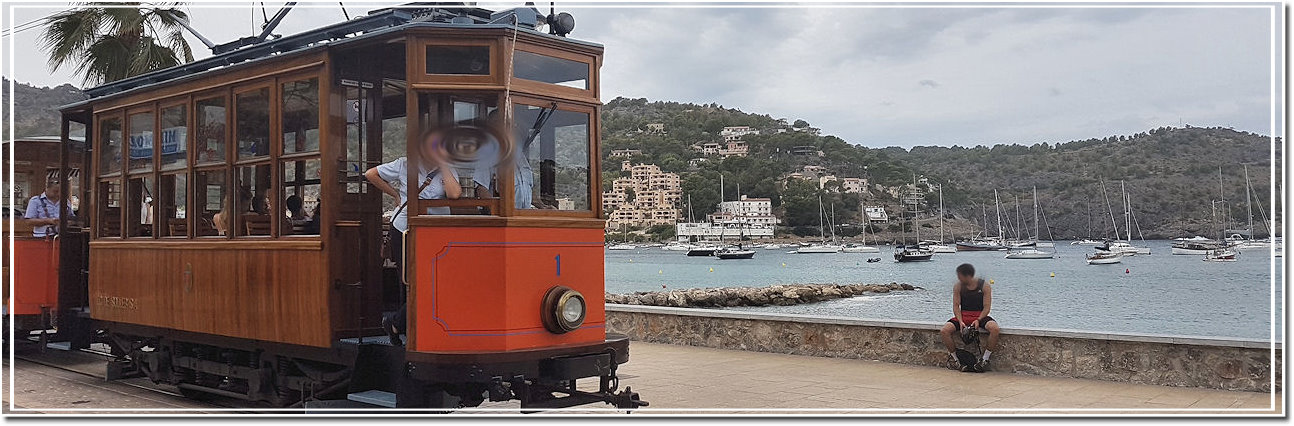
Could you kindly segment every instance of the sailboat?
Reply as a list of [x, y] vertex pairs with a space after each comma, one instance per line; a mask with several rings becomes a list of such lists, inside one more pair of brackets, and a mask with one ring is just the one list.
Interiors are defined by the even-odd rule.
[[[1151, 252], [1149, 247], [1138, 247], [1131, 244], [1132, 240], [1132, 234], [1133, 222], [1130, 198], [1127, 193], [1124, 182], [1120, 181], [1121, 190], [1123, 199], [1124, 213], [1126, 225], [1127, 239], [1124, 241], [1118, 241], [1118, 237], [1117, 222], [1115, 225], [1115, 240], [1108, 241], [1105, 245], [1097, 247], [1097, 250], [1117, 253], [1126, 256], [1132, 256], [1140, 254], [1149, 255]], [[1112, 220], [1113, 222], [1113, 213], [1111, 210]]]
[[[994, 188], [995, 208], [997, 215], [997, 221], [998, 235], [995, 237], [988, 237], [955, 243], [957, 251], [1002, 251], [1008, 249], [1003, 240], [1003, 229], [998, 192]], [[987, 235], [987, 217], [985, 213], [985, 223], [982, 227], [984, 231], [983, 233]]]
[[621, 223], [622, 233], [624, 240], [623, 242], [611, 245], [606, 248], [609, 250], [634, 250], [638, 248], [638, 247], [628, 242], [628, 234], [625, 229], [625, 223]]
[[1248, 223], [1248, 239], [1242, 241], [1235, 245], [1235, 248], [1241, 250], [1251, 250], [1256, 249], [1269, 250], [1272, 245], [1270, 226], [1267, 221], [1266, 215], [1262, 208], [1260, 203], [1259, 207], [1261, 215], [1262, 213], [1264, 226], [1267, 227], [1269, 235], [1267, 239], [1263, 240], [1255, 239], [1254, 237], [1253, 204], [1251, 194], [1254, 193], [1250, 182], [1247, 170], [1247, 165], [1244, 165], [1244, 174], [1246, 182], [1246, 199]]
[[[1054, 256], [1054, 251], [1050, 252], [1039, 250], [1035, 247], [1022, 250], [1009, 252], [1005, 257], [1007, 259], [1052, 259]], [[1039, 207], [1037, 199], [1036, 185], [1033, 189], [1034, 201], [1033, 205], [1034, 211], [1034, 221], [1035, 223], [1033, 241], [1036, 242], [1040, 240], [1039, 225]]]
[[[826, 236], [824, 225], [824, 210], [822, 204], [821, 196], [819, 196], [819, 219], [820, 235], [823, 240], [821, 243], [814, 244], [798, 248], [792, 253], [799, 254], [819, 254], [838, 253], [842, 252], [843, 247], [833, 243], [829, 243], [825, 240]], [[832, 230], [832, 241], [834, 242], [835, 238], [834, 227], [833, 223]]]
[[[896, 262], [917, 262], [930, 261], [934, 252], [917, 244], [915, 245], [900, 245], [895, 248], [894, 258]], [[916, 223], [917, 209], [917, 201], [912, 202], [911, 221], [915, 236], [915, 241], [920, 241], [919, 228], [921, 227]], [[916, 190], [916, 181], [914, 176], [913, 189]]]
[[949, 245], [944, 243], [944, 223], [945, 213], [942, 192], [942, 184], [938, 184], [939, 204], [939, 217], [940, 237], [938, 241], [934, 243], [923, 243], [921, 245], [935, 253], [957, 253], [957, 249], [955, 245]]

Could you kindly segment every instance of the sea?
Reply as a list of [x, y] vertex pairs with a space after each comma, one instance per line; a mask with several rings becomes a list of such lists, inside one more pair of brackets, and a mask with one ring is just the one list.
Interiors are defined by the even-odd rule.
[[[1201, 255], [1171, 255], [1171, 241], [1134, 241], [1134, 245], [1151, 247], [1151, 254], [1124, 258], [1121, 264], [1087, 265], [1083, 257], [1095, 248], [1063, 241], [1055, 241], [1056, 258], [1036, 260], [1004, 259], [1005, 252], [965, 252], [935, 255], [930, 262], [898, 263], [893, 260], [893, 246], [880, 246], [880, 253], [790, 254], [790, 248], [774, 250], [758, 249], [753, 260], [722, 260], [712, 257], [688, 257], [682, 252], [652, 247], [606, 252], [606, 291], [614, 293], [721, 287], [757, 287], [797, 283], [909, 283], [921, 289], [863, 296], [795, 306], [746, 307], [728, 309], [879, 320], [942, 323], [952, 316], [951, 298], [956, 266], [970, 262], [979, 276], [993, 282], [992, 316], [1004, 327], [1128, 334], [1257, 339], [1282, 341], [1281, 326], [1283, 273], [1279, 260], [1266, 250], [1245, 250], [1236, 262], [1206, 262]], [[867, 258], [880, 258], [880, 262], [868, 263]]]

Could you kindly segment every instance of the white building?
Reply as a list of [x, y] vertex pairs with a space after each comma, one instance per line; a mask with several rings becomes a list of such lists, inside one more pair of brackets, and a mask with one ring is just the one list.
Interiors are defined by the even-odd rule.
[[676, 234], [681, 239], [689, 239], [693, 237], [700, 239], [740, 238], [743, 236], [751, 238], [773, 238], [775, 226], [780, 222], [772, 213], [770, 198], [752, 198], [743, 196], [738, 200], [720, 202], [719, 211], [708, 215], [706, 223], [677, 223]]
[[878, 206], [864, 206], [863, 210], [869, 224], [870, 223], [888, 223], [889, 218], [884, 207]]
[[736, 138], [732, 140], [740, 140], [743, 136], [750, 135], [755, 135], [759, 134], [759, 131], [749, 126], [731, 126], [729, 127], [724, 127], [721, 132], [721, 134], [727, 141], [730, 138]]

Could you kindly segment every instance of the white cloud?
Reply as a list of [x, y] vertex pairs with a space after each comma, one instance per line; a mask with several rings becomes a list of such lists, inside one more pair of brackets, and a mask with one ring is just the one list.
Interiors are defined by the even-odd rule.
[[[642, 8], [566, 8], [578, 18], [574, 37], [606, 45], [602, 84], [605, 101], [617, 96], [718, 104], [791, 119], [804, 118], [827, 133], [865, 145], [980, 144], [1069, 140], [1136, 132], [1181, 121], [1198, 126], [1228, 126], [1266, 134], [1270, 132], [1272, 30], [1270, 8], [678, 8], [659, 6]], [[190, 6], [197, 28], [219, 43], [250, 34], [262, 18], [242, 3], [229, 10]], [[16, 35], [18, 58], [15, 79], [47, 86], [76, 80], [67, 72], [49, 73], [34, 42], [37, 30]], [[279, 32], [289, 34], [343, 19], [339, 7], [293, 10]], [[48, 14], [51, 10], [17, 9], [14, 20], [19, 23]], [[347, 7], [353, 17], [380, 5], [366, 4]], [[196, 39], [191, 39], [196, 51], [204, 51]]]

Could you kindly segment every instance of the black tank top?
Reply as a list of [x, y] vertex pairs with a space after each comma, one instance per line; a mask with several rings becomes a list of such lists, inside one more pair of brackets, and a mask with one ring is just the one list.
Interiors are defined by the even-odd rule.
[[984, 305], [984, 296], [983, 289], [985, 284], [983, 279], [978, 279], [977, 288], [972, 290], [964, 286], [960, 290], [959, 295], [961, 303], [961, 309], [964, 311], [983, 311]]

